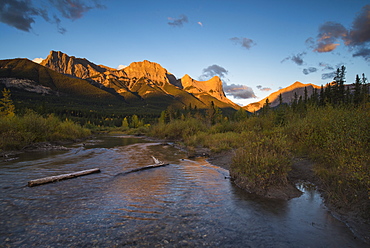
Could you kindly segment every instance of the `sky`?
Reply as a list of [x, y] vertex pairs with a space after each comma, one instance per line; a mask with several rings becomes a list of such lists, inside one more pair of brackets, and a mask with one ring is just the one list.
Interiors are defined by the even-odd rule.
[[249, 103], [258, 101], [277, 90], [288, 86], [297, 81], [322, 85], [332, 81], [336, 69], [342, 65], [346, 66], [347, 72], [346, 77], [347, 83], [354, 83], [356, 74], [370, 76], [370, 0], [309, 0], [252, 0], [140, 0], [136, 1], [116, 0], [0, 0], [0, 59], [25, 58], [35, 61], [46, 58], [51, 50], [61, 51], [71, 56], [85, 58], [94, 63], [116, 68], [123, 68], [131, 63], [146, 60], [158, 63], [179, 79], [187, 74], [196, 80], [207, 80], [216, 75], [222, 79], [225, 93], [233, 101], [243, 106]]

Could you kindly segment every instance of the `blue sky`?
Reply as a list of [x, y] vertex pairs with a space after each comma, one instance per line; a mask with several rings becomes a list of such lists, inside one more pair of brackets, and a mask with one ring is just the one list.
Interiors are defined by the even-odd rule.
[[333, 70], [342, 65], [347, 66], [347, 83], [353, 83], [356, 74], [365, 73], [369, 78], [370, 72], [370, 0], [314, 0], [308, 1], [294, 0], [261, 0], [257, 1], [239, 0], [183, 0], [179, 1], [151, 0], [134, 1], [114, 0], [0, 0], [0, 59], [19, 58], [45, 58], [51, 50], [61, 51], [71, 56], [86, 58], [94, 63], [116, 68], [120, 65], [126, 66], [133, 62], [147, 60], [159, 63], [178, 78], [188, 74], [196, 80], [205, 79], [217, 75], [222, 78], [226, 92], [230, 99], [242, 105], [259, 100], [282, 87], [286, 87], [297, 81], [320, 85], [331, 81]]

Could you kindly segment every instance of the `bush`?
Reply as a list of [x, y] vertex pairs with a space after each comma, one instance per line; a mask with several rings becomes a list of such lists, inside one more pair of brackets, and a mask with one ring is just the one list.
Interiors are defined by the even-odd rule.
[[20, 149], [32, 143], [38, 142], [51, 141], [72, 140], [90, 136], [91, 131], [78, 125], [71, 121], [61, 121], [52, 114], [45, 118], [29, 110], [24, 116], [4, 117], [0, 118], [0, 149], [5, 150], [16, 149]]
[[326, 190], [329, 200], [333, 203], [348, 207], [361, 201], [367, 200], [367, 207], [369, 207], [370, 187], [370, 148], [369, 144], [370, 138], [370, 116], [369, 112], [363, 109], [347, 108], [334, 108], [329, 106], [324, 108], [312, 108], [308, 110], [307, 115], [303, 118], [290, 123], [286, 129], [286, 133], [290, 133], [293, 141], [300, 153], [306, 153], [316, 161], [314, 169], [316, 174], [321, 178]]
[[214, 133], [203, 132], [199, 132], [191, 136], [184, 140], [185, 144], [189, 146], [196, 147], [205, 147], [209, 148], [214, 152], [219, 152], [224, 150], [228, 150], [236, 148], [243, 146], [249, 138], [249, 132], [238, 133], [234, 132]]
[[161, 123], [152, 126], [152, 127], [149, 134], [152, 136], [162, 138], [183, 140], [188, 138], [191, 136], [196, 134], [201, 131], [205, 131], [206, 129], [206, 125], [199, 120], [192, 118], [185, 120], [174, 120], [167, 124]]
[[255, 133], [256, 132], [249, 132], [249, 138], [242, 147], [237, 149], [231, 165], [230, 172], [234, 178], [239, 178], [241, 177], [246, 179], [250, 188], [260, 188], [265, 189], [272, 185], [287, 185], [287, 174], [290, 169], [291, 158], [290, 147], [287, 141], [287, 137], [280, 132], [274, 133], [268, 136]]

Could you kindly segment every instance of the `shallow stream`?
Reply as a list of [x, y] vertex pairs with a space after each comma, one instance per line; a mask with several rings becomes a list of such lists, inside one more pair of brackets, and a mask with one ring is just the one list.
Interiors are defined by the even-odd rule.
[[[313, 189], [305, 189], [303, 196], [288, 201], [266, 199], [249, 194], [235, 186], [227, 177], [228, 171], [209, 163], [204, 159], [186, 160], [186, 154], [170, 146], [151, 142], [142, 138], [119, 136], [106, 136], [87, 141], [84, 149], [79, 143], [67, 151], [38, 152], [21, 154], [18, 159], [7, 162], [0, 162], [0, 247], [206, 247], [367, 247], [362, 241], [355, 238], [347, 226], [333, 217], [325, 207], [319, 194]], [[34, 187], [27, 187], [27, 182], [34, 179], [99, 167], [100, 173]], [[152, 164], [151, 154], [170, 165], [123, 175], [119, 173]]]

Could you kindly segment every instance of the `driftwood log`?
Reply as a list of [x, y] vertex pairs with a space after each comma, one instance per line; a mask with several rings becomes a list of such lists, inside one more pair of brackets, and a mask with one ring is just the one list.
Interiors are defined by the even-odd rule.
[[146, 170], [154, 168], [161, 167], [168, 165], [170, 164], [168, 163], [161, 163], [159, 164], [149, 165], [147, 166], [134, 169], [133, 169], [129, 171], [123, 172], [116, 175], [116, 176], [129, 174], [130, 173]]
[[100, 172], [100, 170], [99, 168], [95, 168], [93, 169], [85, 170], [72, 173], [65, 174], [54, 176], [47, 177], [38, 179], [32, 180], [28, 182], [28, 186], [31, 187], [39, 185], [53, 182], [62, 180], [69, 179], [77, 177]]

